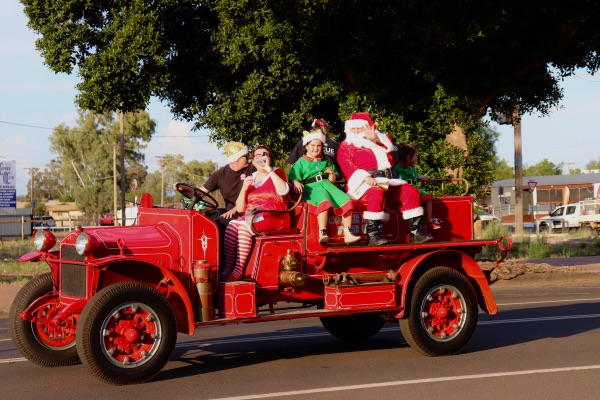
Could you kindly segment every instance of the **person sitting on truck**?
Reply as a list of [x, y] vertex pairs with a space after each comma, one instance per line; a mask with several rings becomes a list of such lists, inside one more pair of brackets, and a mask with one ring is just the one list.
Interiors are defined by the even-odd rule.
[[214, 172], [210, 175], [208, 179], [200, 189], [206, 193], [210, 193], [216, 190], [220, 190], [225, 202], [226, 212], [214, 210], [207, 211], [205, 215], [214, 221], [223, 235], [229, 222], [241, 215], [236, 208], [236, 202], [242, 187], [245, 178], [252, 175], [257, 169], [248, 161], [248, 147], [239, 142], [232, 141], [225, 145], [224, 149], [228, 164]]
[[441, 221], [437, 218], [433, 216], [432, 206], [433, 196], [418, 185], [418, 182], [427, 182], [431, 180], [428, 176], [419, 174], [414, 166], [418, 160], [419, 150], [415, 145], [407, 143], [402, 143], [398, 146], [398, 150], [400, 161], [394, 168], [398, 173], [400, 178], [415, 186], [419, 192], [421, 201], [425, 208], [425, 212], [426, 218], [429, 228], [434, 229], [441, 229], [440, 225]]
[[274, 167], [274, 161], [271, 149], [266, 146], [258, 145], [252, 151], [252, 164], [256, 167], [256, 171], [244, 179], [242, 187], [236, 202], [236, 210], [246, 213], [231, 221], [225, 230], [225, 264], [220, 278], [225, 281], [235, 281], [241, 278], [244, 265], [251, 249], [253, 232], [250, 227], [251, 222], [255, 231], [262, 232], [269, 230], [279, 230], [289, 228], [290, 222], [290, 217], [288, 213], [260, 213], [252, 219], [255, 210], [283, 210], [287, 209], [286, 199], [289, 189], [286, 176], [283, 170]]
[[[311, 125], [311, 129], [320, 129], [323, 134], [325, 135], [326, 139], [324, 143], [322, 152], [324, 156], [332, 160], [337, 170], [339, 171], [339, 167], [337, 164], [337, 151], [339, 147], [339, 143], [338, 143], [330, 137], [330, 126], [329, 122], [322, 118], [318, 119], [314, 119]], [[293, 164], [305, 154], [305, 145], [301, 138], [296, 144], [287, 159], [287, 164]]]
[[392, 171], [393, 159], [391, 153], [394, 147], [393, 142], [389, 136], [376, 130], [368, 112], [360, 112], [351, 115], [350, 119], [345, 123], [346, 138], [340, 145], [338, 152], [338, 162], [347, 181], [346, 190], [351, 199], [367, 201], [367, 207], [362, 217], [366, 222], [368, 245], [381, 245], [386, 244], [387, 240], [381, 237], [380, 225], [384, 215], [384, 203], [386, 198], [401, 203], [401, 210], [403, 218], [408, 221], [411, 243], [422, 243], [432, 240], [433, 236], [423, 233], [420, 224], [420, 219], [424, 212], [419, 199], [419, 193], [413, 185], [405, 185], [405, 181], [393, 178]]
[[296, 193], [302, 193], [302, 199], [308, 203], [308, 212], [317, 216], [319, 231], [319, 243], [324, 244], [329, 241], [326, 228], [329, 208], [333, 208], [335, 215], [342, 215], [344, 242], [349, 245], [362, 239], [358, 236], [353, 235], [351, 231], [352, 215], [352, 201], [344, 192], [334, 185], [337, 171], [333, 162], [321, 152], [326, 141], [326, 137], [320, 128], [312, 128], [310, 132], [306, 131], [303, 132], [304, 155], [293, 164], [288, 177], [293, 186]]

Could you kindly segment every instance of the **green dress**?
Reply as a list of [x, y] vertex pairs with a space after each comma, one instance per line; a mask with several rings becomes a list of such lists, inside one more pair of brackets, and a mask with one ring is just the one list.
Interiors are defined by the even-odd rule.
[[399, 174], [400, 178], [408, 182], [414, 186], [419, 190], [421, 198], [422, 197], [428, 194], [425, 190], [418, 186], [417, 182], [418, 182], [419, 175], [413, 165], [405, 169], [402, 165], [398, 164], [394, 168]]
[[[294, 163], [288, 175], [288, 181], [292, 183], [294, 179], [304, 184], [304, 189], [302, 195], [302, 199], [309, 204], [308, 209], [310, 213], [317, 215], [326, 210], [333, 208], [336, 215], [343, 215], [352, 209], [352, 204], [349, 197], [339, 188], [329, 181], [328, 176], [325, 171], [328, 166], [332, 171], [336, 171], [334, 164], [330, 161], [317, 158], [312, 159], [305, 155]], [[322, 181], [306, 183], [303, 181], [316, 176], [320, 173], [324, 174]]]

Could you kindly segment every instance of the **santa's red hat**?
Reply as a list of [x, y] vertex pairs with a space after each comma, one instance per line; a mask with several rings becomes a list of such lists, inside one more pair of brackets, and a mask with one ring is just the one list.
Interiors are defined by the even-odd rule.
[[375, 126], [370, 116], [369, 112], [357, 112], [359, 113], [354, 113], [350, 116], [349, 120], [363, 120], [367, 122], [371, 127]]

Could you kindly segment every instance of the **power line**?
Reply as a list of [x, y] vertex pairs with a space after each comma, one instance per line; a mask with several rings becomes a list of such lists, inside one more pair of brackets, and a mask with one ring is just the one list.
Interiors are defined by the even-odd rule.
[[[0, 121], [1, 124], [5, 124], [9, 125], [26, 127], [38, 129], [49, 130], [53, 130], [54, 128], [45, 127], [25, 124], [6, 121]], [[164, 137], [169, 138], [174, 137], [172, 138], [185, 137], [208, 137], [211, 135], [154, 135], [151, 137]], [[74, 131], [79, 131], [78, 129], [74, 129], [70, 129]]]

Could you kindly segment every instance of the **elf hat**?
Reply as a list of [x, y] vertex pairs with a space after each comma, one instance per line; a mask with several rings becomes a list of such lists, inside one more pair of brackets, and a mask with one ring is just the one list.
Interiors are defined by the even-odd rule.
[[305, 131], [303, 131], [303, 135], [302, 142], [304, 146], [305, 146], [313, 140], [318, 139], [324, 144], [326, 140], [326, 137], [319, 128], [311, 132]]
[[248, 155], [248, 147], [239, 142], [229, 142], [224, 148], [228, 164], [236, 161], [243, 156]]

